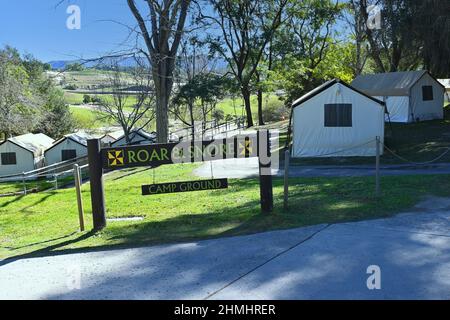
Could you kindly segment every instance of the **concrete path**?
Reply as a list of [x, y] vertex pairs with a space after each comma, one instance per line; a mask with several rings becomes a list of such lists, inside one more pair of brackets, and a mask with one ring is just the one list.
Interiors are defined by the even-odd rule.
[[[369, 176], [375, 176], [375, 166], [365, 165], [344, 165], [342, 166], [291, 166], [289, 170], [290, 177], [346, 177]], [[231, 159], [217, 160], [212, 162], [212, 169], [214, 177], [219, 178], [246, 178], [258, 176], [258, 162], [257, 158], [248, 158], [246, 159]], [[381, 175], [397, 175], [450, 174], [450, 163], [440, 163], [426, 166], [396, 165], [385, 165], [381, 166]], [[204, 163], [194, 171], [197, 176], [207, 178], [211, 177], [211, 163]], [[282, 177], [285, 171], [282, 164], [279, 169], [275, 168], [272, 171], [273, 174]]]
[[[178, 244], [64, 255], [18, 260], [0, 261], [0, 299], [450, 299], [450, 199], [440, 198], [431, 198], [417, 205], [411, 212], [386, 219], [331, 225], [323, 225], [244, 236]], [[369, 290], [367, 286], [367, 267], [377, 265], [380, 269], [381, 290]]]

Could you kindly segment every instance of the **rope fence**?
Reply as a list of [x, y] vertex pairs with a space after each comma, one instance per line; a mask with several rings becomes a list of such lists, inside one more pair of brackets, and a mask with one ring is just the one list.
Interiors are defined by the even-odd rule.
[[445, 151], [440, 155], [434, 159], [424, 162], [417, 162], [409, 160], [402, 156], [398, 154], [385, 145], [384, 144], [384, 148], [391, 154], [396, 158], [406, 163], [420, 166], [423, 165], [428, 165], [436, 162], [440, 160], [446, 155], [450, 153], [450, 148], [446, 148], [446, 151]]

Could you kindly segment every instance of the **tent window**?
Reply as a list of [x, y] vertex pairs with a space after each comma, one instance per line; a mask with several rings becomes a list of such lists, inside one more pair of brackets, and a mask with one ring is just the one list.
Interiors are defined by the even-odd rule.
[[77, 151], [73, 149], [69, 149], [67, 150], [62, 150], [62, 161], [70, 160], [75, 158], [77, 157], [76, 152]]
[[423, 97], [423, 101], [432, 101], [433, 99], [433, 87], [431, 86], [423, 86], [422, 89]]
[[17, 164], [16, 153], [14, 152], [11, 152], [7, 153], [1, 153], [1, 157], [2, 165], [15, 165]]
[[325, 127], [352, 127], [352, 104], [325, 104], [325, 117], [324, 121], [325, 123]]

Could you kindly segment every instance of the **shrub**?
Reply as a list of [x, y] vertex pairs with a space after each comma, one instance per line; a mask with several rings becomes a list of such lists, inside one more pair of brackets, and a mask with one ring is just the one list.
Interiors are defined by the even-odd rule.
[[214, 110], [212, 114], [212, 118], [217, 122], [219, 122], [223, 120], [225, 116], [224, 113], [224, 111], [219, 109], [215, 109], [217, 110]]
[[90, 96], [86, 94], [83, 96], [83, 102], [84, 104], [88, 104], [92, 102], [92, 100]]
[[271, 122], [284, 120], [288, 118], [289, 118], [289, 109], [285, 107], [282, 101], [278, 100], [269, 100], [267, 104], [263, 107], [263, 117], [264, 121]]
[[66, 85], [64, 88], [64, 89], [69, 90], [76, 90], [79, 88], [74, 84], [68, 84], [70, 85]]

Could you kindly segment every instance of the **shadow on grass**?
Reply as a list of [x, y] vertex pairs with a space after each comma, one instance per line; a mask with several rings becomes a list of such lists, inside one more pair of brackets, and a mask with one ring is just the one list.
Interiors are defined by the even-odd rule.
[[[74, 248], [63, 247], [85, 241], [97, 233], [92, 231], [73, 239], [56, 244], [25, 254], [12, 257], [0, 262], [0, 265], [27, 258], [83, 252], [100, 251], [123, 248], [138, 247], [159, 244], [176, 243], [250, 234], [266, 231], [277, 230], [321, 224], [328, 224], [380, 218], [386, 217], [410, 208], [418, 202], [421, 196], [429, 194], [441, 194], [448, 196], [450, 188], [450, 182], [446, 179], [442, 180], [442, 176], [411, 177], [382, 177], [383, 196], [377, 199], [373, 195], [373, 184], [371, 178], [331, 178], [327, 179], [313, 178], [293, 179], [290, 188], [289, 210], [283, 211], [282, 179], [274, 179], [274, 213], [266, 214], [260, 212], [259, 195], [240, 202], [245, 195], [238, 192], [259, 191], [258, 180], [232, 180], [231, 187], [227, 192], [229, 196], [222, 207], [217, 205], [206, 212], [193, 213], [181, 212], [176, 216], [150, 222], [151, 214], [147, 214], [148, 219], [138, 222], [109, 222], [108, 227], [98, 233], [105, 240], [106, 244], [87, 243], [84, 247]], [[200, 196], [196, 200], [200, 206], [204, 200]], [[174, 202], [177, 197], [172, 194]], [[431, 190], [428, 186], [434, 186]], [[163, 209], [157, 214], [163, 213]]]
[[16, 196], [10, 200], [5, 202], [0, 205], [0, 207], [4, 208], [5, 207], [9, 206], [9, 205], [19, 201], [26, 196], [24, 195], [19, 195], [21, 196]]

